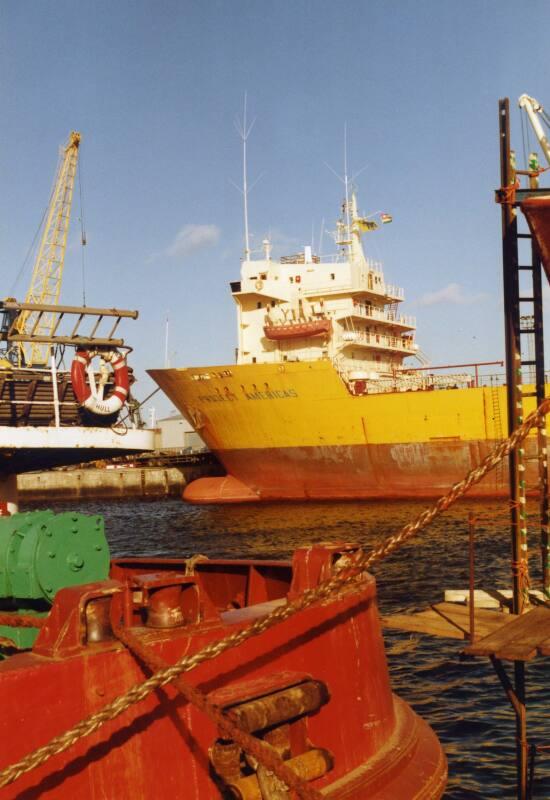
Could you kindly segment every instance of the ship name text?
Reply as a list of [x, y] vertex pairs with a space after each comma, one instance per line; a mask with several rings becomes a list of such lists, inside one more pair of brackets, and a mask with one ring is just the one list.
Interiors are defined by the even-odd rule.
[[[243, 395], [246, 400], [271, 400], [297, 398], [299, 393], [293, 389], [270, 389], [265, 391], [253, 390], [249, 391], [243, 390]], [[227, 390], [226, 393], [203, 394], [198, 396], [198, 400], [204, 403], [208, 403], [223, 402], [227, 401], [232, 402], [240, 399], [233, 393]]]

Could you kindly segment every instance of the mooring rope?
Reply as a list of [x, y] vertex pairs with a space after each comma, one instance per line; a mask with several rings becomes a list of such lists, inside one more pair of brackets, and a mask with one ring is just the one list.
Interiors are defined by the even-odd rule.
[[365, 579], [364, 571], [377, 562], [391, 554], [445, 511], [484, 477], [504, 458], [525, 439], [533, 427], [543, 422], [545, 416], [550, 410], [550, 399], [545, 399], [506, 440], [502, 442], [482, 460], [479, 466], [470, 471], [463, 480], [453, 485], [447, 494], [442, 497], [431, 507], [418, 515], [414, 522], [408, 524], [368, 554], [360, 553], [353, 559], [353, 563], [312, 589], [306, 590], [295, 600], [277, 608], [249, 626], [207, 645], [192, 656], [184, 656], [172, 665], [158, 670], [147, 680], [133, 687], [71, 728], [0, 772], [0, 788], [10, 784], [23, 774], [39, 766], [53, 756], [66, 750], [79, 739], [89, 735], [101, 727], [105, 722], [113, 720], [130, 707], [143, 699], [155, 690], [173, 681], [178, 676], [264, 632], [317, 602], [325, 599], [347, 587], [358, 590]]
[[39, 617], [32, 615], [27, 615], [12, 613], [14, 614], [6, 613], [0, 613], [0, 626], [34, 628], [40, 628], [45, 623], [46, 617]]
[[[187, 700], [204, 713], [216, 724], [221, 734], [235, 742], [270, 771], [290, 789], [295, 790], [302, 800], [322, 800], [322, 795], [292, 770], [268, 743], [243, 730], [231, 712], [225, 712], [209, 700], [207, 696], [178, 676], [171, 682], [175, 687]], [[157, 672], [169, 666], [131, 631], [119, 626], [115, 631], [116, 635], [128, 649], [132, 653], [148, 667], [151, 672]]]

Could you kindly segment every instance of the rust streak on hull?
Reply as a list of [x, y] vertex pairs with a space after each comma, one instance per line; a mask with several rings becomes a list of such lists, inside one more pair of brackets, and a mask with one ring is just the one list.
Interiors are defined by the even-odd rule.
[[[223, 502], [250, 502], [256, 500], [295, 500], [380, 499], [437, 498], [480, 462], [491, 450], [495, 443], [484, 441], [462, 442], [434, 442], [424, 443], [259, 449], [245, 449], [237, 451], [220, 451], [216, 454], [227, 470], [229, 475], [222, 478], [203, 478], [189, 484], [184, 491], [184, 499], [196, 503]], [[470, 497], [485, 498], [506, 496], [508, 489], [507, 468], [490, 474], [471, 490]], [[527, 460], [527, 487], [535, 487], [537, 483], [537, 463]], [[529, 440], [527, 449], [528, 455], [534, 444]]]

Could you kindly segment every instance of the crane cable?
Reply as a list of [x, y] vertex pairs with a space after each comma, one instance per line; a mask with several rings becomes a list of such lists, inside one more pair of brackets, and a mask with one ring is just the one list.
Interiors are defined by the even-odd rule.
[[[14, 292], [16, 286], [21, 278], [28, 263], [31, 255], [35, 249], [38, 237], [43, 227], [45, 219], [50, 203], [48, 203], [44, 210], [40, 221], [31, 244], [15, 279], [12, 284], [9, 291], [10, 297]], [[53, 194], [53, 190], [50, 198], [50, 202]]]
[[82, 182], [81, 178], [82, 168], [82, 153], [80, 153], [77, 170], [79, 194], [80, 211], [81, 241], [81, 262], [82, 284], [82, 288], [83, 306], [86, 307], [86, 275], [84, 249], [87, 243], [84, 221], [84, 213], [82, 199]]
[[43, 228], [48, 211], [52, 203], [56, 187], [57, 177], [60, 167], [62, 157], [62, 153], [60, 152], [53, 184], [52, 185], [48, 202], [45, 208], [31, 244], [28, 250], [24, 260], [10, 289], [9, 295], [12, 295], [26, 267], [30, 257], [35, 248], [38, 237]]
[[543, 109], [542, 108], [540, 113], [543, 120], [546, 125], [546, 126], [550, 128], [550, 117], [547, 112]]
[[528, 155], [527, 154], [531, 148], [530, 144], [529, 131], [529, 127], [527, 123], [527, 113], [523, 108], [520, 111], [521, 126], [522, 136], [522, 143], [524, 163], [524, 168], [527, 170], [529, 167]]

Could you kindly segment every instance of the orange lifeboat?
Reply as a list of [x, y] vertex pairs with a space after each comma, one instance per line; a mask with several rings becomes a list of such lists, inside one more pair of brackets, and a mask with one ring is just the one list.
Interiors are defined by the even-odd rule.
[[264, 326], [264, 333], [266, 337], [271, 340], [283, 340], [297, 338], [328, 336], [331, 330], [331, 322], [327, 319], [321, 319], [317, 320], [313, 320], [280, 324], [273, 324]]

